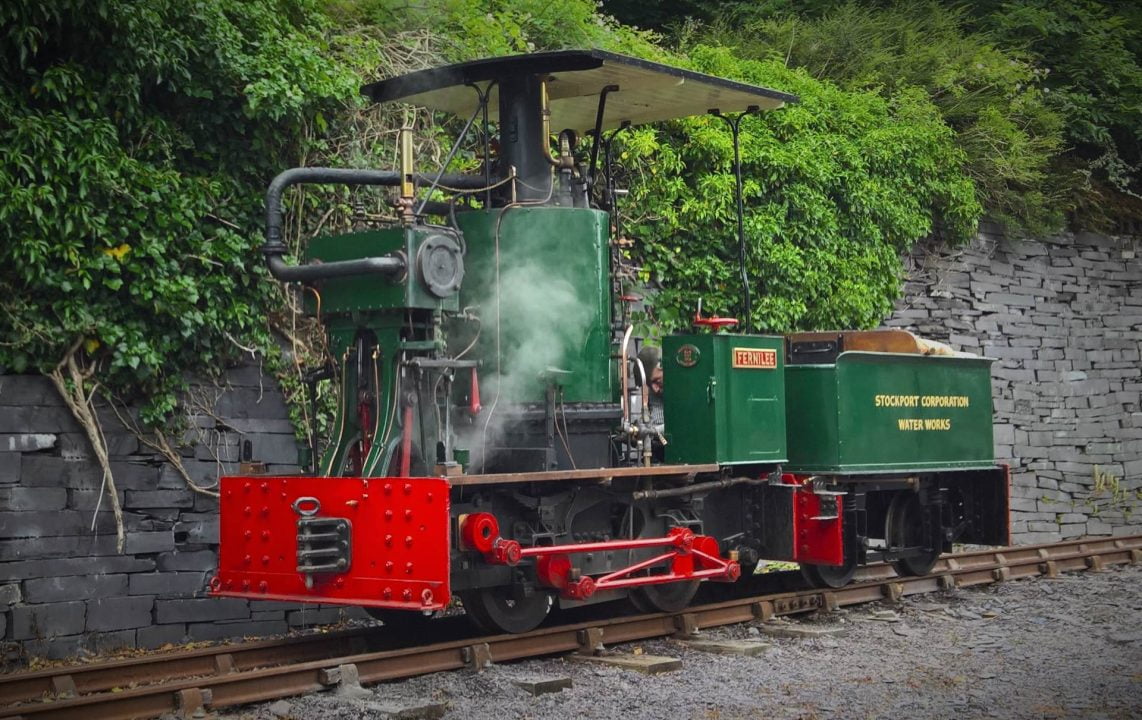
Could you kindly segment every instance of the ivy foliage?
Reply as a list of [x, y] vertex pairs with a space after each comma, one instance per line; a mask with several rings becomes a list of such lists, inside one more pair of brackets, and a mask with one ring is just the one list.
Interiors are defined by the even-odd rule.
[[1041, 82], [1047, 72], [1030, 57], [1014, 48], [1001, 49], [991, 34], [971, 29], [975, 20], [964, 7], [928, 0], [913, 2], [816, 3], [775, 11], [773, 6], [742, 4], [722, 16], [708, 35], [735, 48], [743, 57], [778, 59], [849, 89], [877, 91], [887, 98], [913, 87], [923, 91], [955, 133], [955, 141], [965, 155], [964, 170], [973, 181], [983, 205], [994, 218], [1031, 232], [1045, 232], [1062, 225], [1061, 181], [1050, 172], [1052, 159], [1062, 149], [1062, 116], [1050, 103]]
[[0, 117], [0, 219], [8, 239], [0, 245], [0, 365], [13, 371], [46, 370], [78, 351], [97, 382], [114, 393], [148, 398], [144, 418], [156, 422], [172, 409], [185, 372], [218, 370], [245, 345], [267, 345], [266, 300], [272, 287], [261, 275], [257, 246], [262, 189], [275, 172], [293, 163], [306, 127], [356, 93], [357, 79], [336, 58], [327, 41], [328, 24], [309, 0], [220, 0], [190, 4], [176, 0], [12, 0], [0, 6]]
[[[742, 122], [741, 145], [747, 249], [746, 265], [753, 292], [752, 328], [769, 331], [875, 326], [888, 314], [899, 291], [901, 254], [919, 239], [937, 231], [953, 243], [973, 237], [981, 210], [953, 134], [923, 93], [907, 88], [886, 99], [877, 93], [848, 91], [775, 61], [740, 60], [728, 48], [697, 45], [689, 51], [694, 69], [798, 94], [801, 102]], [[636, 253], [645, 276], [661, 288], [655, 300], [659, 322], [667, 328], [687, 327], [700, 298], [709, 314], [741, 314], [743, 293], [737, 254], [732, 139], [724, 121], [708, 116], [673, 122], [665, 129], [642, 128], [632, 132], [625, 145], [624, 162], [636, 169], [632, 177], [632, 198], [623, 205], [641, 210], [626, 229], [639, 240]]]
[[998, 4], [977, 0], [969, 4], [977, 31], [987, 31], [998, 43], [1024, 54], [1038, 69], [1037, 85], [1041, 87], [1046, 105], [1062, 118], [1066, 151], [1053, 158], [1053, 172], [1065, 189], [1064, 204], [1085, 227], [1113, 228], [1118, 220], [1142, 221], [1142, 5], [1104, 0], [1019, 0]]
[[[781, 0], [707, 6], [706, 18], [735, 5], [736, 23], [695, 30], [664, 15], [659, 27], [680, 28], [678, 51], [667, 50], [660, 37], [600, 15], [594, 0], [415, 0], [54, 0], [11, 0], [0, 7], [0, 216], [9, 237], [0, 247], [0, 367], [45, 371], [76, 351], [97, 381], [115, 393], [148, 397], [147, 419], [160, 421], [187, 371], [220, 369], [244, 347], [272, 348], [266, 317], [284, 306], [259, 256], [263, 187], [282, 168], [302, 164], [392, 168], [394, 129], [416, 116], [423, 171], [437, 170], [451, 120], [390, 108], [364, 110], [356, 95], [359, 83], [440, 63], [572, 47], [599, 47], [795, 93], [802, 102], [742, 123], [748, 273], [753, 285], [752, 328], [770, 330], [875, 326], [889, 312], [900, 286], [900, 255], [927, 234], [958, 242], [972, 237], [983, 203], [1027, 226], [1051, 223], [1062, 140], [1073, 144], [1081, 168], [1130, 190], [1136, 160], [1136, 99], [1109, 107], [1086, 101], [1111, 88], [1135, 88], [1130, 45], [1106, 44], [1113, 72], [1064, 66], [1031, 41], [1037, 22], [1066, 29], [1089, 14], [1116, 35], [1119, 21], [1076, 0], [1071, 15], [1051, 15], [1038, 0], [1017, 0], [989, 15], [969, 2], [962, 11], [931, 2], [910, 14], [888, 2], [859, 5]], [[741, 315], [731, 136], [722, 120], [700, 117], [624, 132], [617, 141], [632, 195], [622, 205], [644, 281], [658, 288], [655, 309], [663, 329], [684, 328], [701, 298], [708, 313]], [[304, 188], [289, 197], [291, 240], [348, 228], [360, 197], [356, 190]], [[462, 150], [450, 171], [474, 168], [477, 155]], [[986, 34], [981, 25], [994, 21], [998, 35]], [[1064, 47], [1070, 28], [1051, 41]]]
[[424, 30], [431, 31], [439, 41], [441, 56], [448, 61], [457, 62], [504, 55], [571, 48], [602, 48], [648, 57], [660, 54], [663, 50], [654, 44], [655, 35], [616, 23], [611, 17], [599, 13], [593, 0], [491, 0], [475, 3], [468, 0], [329, 0], [328, 10], [344, 26], [366, 26], [386, 34]]

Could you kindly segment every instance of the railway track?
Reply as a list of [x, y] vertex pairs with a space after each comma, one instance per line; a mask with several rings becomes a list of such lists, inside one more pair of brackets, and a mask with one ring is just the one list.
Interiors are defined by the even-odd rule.
[[422, 646], [386, 649], [384, 630], [348, 631], [312, 636], [260, 641], [14, 674], [0, 678], [0, 718], [48, 720], [79, 718], [149, 718], [171, 713], [187, 718], [204, 709], [217, 709], [318, 691], [342, 683], [373, 683], [440, 671], [482, 667], [489, 663], [571, 652], [592, 652], [601, 646], [665, 636], [691, 634], [701, 629], [816, 610], [824, 610], [934, 591], [1087, 569], [1098, 570], [1111, 564], [1142, 563], [1142, 535], [1114, 538], [1077, 540], [1048, 545], [1010, 547], [944, 556], [928, 576], [899, 578], [888, 565], [864, 568], [854, 584], [832, 591], [810, 590], [766, 594], [695, 605], [680, 613], [630, 616], [544, 627], [526, 634], [463, 638]]

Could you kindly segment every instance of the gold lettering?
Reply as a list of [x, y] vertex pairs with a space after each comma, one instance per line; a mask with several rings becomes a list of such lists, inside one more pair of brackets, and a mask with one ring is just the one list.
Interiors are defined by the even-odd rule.
[[732, 353], [732, 368], [739, 368], [775, 369], [777, 365], [777, 358], [776, 351], [772, 349], [733, 348]]
[[959, 395], [924, 395], [878, 394], [874, 397], [874, 407], [899, 407], [966, 408], [970, 407], [970, 397]]
[[965, 408], [970, 406], [970, 398], [967, 396], [955, 396], [929, 395], [922, 398], [921, 406], [926, 407], [946, 407]]
[[951, 430], [951, 418], [898, 418], [897, 421], [899, 430], [904, 431], [947, 431]]

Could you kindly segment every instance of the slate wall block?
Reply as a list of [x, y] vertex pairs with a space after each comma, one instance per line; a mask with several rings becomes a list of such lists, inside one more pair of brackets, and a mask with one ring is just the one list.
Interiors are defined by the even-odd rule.
[[156, 599], [152, 596], [133, 596], [131, 597], [113, 597], [94, 599], [88, 602], [86, 625], [86, 631], [112, 631], [143, 628], [153, 624], [152, 612]]
[[136, 631], [137, 641], [137, 647], [151, 649], [158, 648], [168, 645], [176, 645], [186, 642], [186, 625], [182, 622], [172, 624], [159, 624], [141, 628]]
[[160, 599], [155, 601], [155, 621], [161, 624], [181, 622], [194, 623], [211, 622], [221, 620], [248, 619], [250, 614], [248, 601], [234, 598], [205, 598], [203, 599], [182, 599], [166, 600]]
[[81, 598], [92, 599], [126, 594], [128, 585], [128, 577], [125, 573], [111, 575], [75, 575], [35, 578], [24, 581], [24, 600], [29, 603], [45, 603], [67, 601]]
[[160, 597], [199, 597], [205, 595], [206, 572], [154, 572], [152, 573], [138, 573], [130, 576], [128, 592], [132, 595], [154, 595]]
[[11, 614], [11, 637], [15, 640], [47, 639], [81, 633], [85, 630], [86, 603], [81, 601], [30, 605], [13, 607]]

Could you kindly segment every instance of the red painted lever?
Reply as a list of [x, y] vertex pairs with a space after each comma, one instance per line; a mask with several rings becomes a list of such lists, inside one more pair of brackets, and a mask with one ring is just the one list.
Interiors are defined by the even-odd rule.
[[469, 412], [474, 416], [480, 412], [482, 407], [480, 399], [478, 381], [477, 369], [473, 366], [471, 369], [471, 380], [470, 401]]

